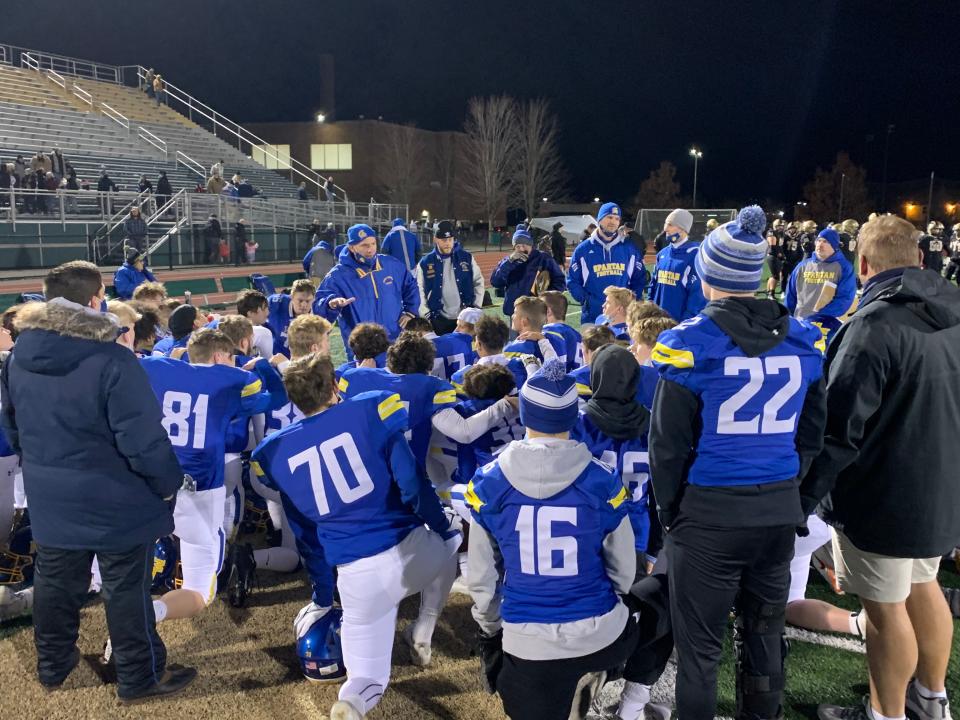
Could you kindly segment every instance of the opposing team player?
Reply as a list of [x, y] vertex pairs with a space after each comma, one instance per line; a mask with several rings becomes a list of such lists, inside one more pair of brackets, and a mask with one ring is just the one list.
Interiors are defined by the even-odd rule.
[[784, 238], [778, 224], [782, 225], [782, 220], [778, 219], [773, 222], [773, 227], [768, 230], [766, 237], [768, 245], [767, 252], [767, 266], [770, 273], [767, 282], [766, 291], [768, 299], [775, 299], [778, 286], [781, 282], [784, 266]]
[[419, 470], [405, 436], [408, 415], [399, 395], [382, 392], [360, 393], [347, 402], [339, 402], [330, 358], [311, 354], [290, 364], [283, 379], [289, 399], [302, 411], [305, 417], [265, 439], [253, 453], [253, 462], [262, 482], [282, 493], [285, 509], [295, 508], [320, 551], [338, 568], [338, 587], [343, 607], [342, 648], [348, 676], [330, 713], [331, 720], [354, 720], [365, 717], [381, 698], [388, 683], [398, 604], [409, 595], [421, 592], [421, 612], [411, 634], [414, 661], [424, 665], [430, 661], [430, 643], [436, 621], [444, 605], [456, 572], [454, 555], [462, 537], [444, 513], [434, 491]]
[[661, 521], [667, 533], [670, 605], [678, 656], [677, 715], [695, 720], [715, 717], [717, 669], [730, 608], [737, 605], [736, 655], [737, 717], [779, 718], [784, 684], [783, 627], [795, 528], [802, 523], [798, 483], [822, 445], [825, 407], [819, 330], [789, 317], [785, 308], [767, 299], [755, 299], [766, 254], [763, 209], [753, 205], [740, 211], [736, 220], [720, 226], [705, 239], [696, 258], [696, 269], [710, 302], [699, 315], [660, 335], [652, 357], [661, 374], [654, 401], [650, 438], [651, 475]]
[[539, 296], [546, 305], [546, 324], [542, 327], [545, 334], [558, 334], [563, 337], [565, 345], [565, 354], [568, 373], [583, 365], [583, 349], [581, 341], [581, 334], [565, 322], [568, 309], [568, 301], [565, 294], [559, 291], [546, 291]]
[[220, 331], [205, 328], [194, 332], [187, 347], [191, 364], [155, 356], [141, 361], [163, 410], [163, 423], [185, 474], [183, 487], [178, 493], [174, 514], [175, 532], [179, 540], [184, 585], [153, 602], [157, 621], [195, 616], [213, 600], [216, 589], [216, 577], [221, 568], [225, 549], [223, 525], [225, 500], [224, 479], [224, 457], [228, 426], [233, 418], [269, 411], [278, 401], [278, 394], [264, 391], [264, 378], [234, 366], [233, 343]]
[[473, 518], [469, 541], [469, 589], [474, 601], [473, 615], [479, 626], [483, 681], [488, 691], [500, 693], [507, 716], [531, 720], [582, 717], [609, 670], [626, 661], [638, 639], [636, 624], [619, 596], [628, 592], [635, 575], [634, 539], [626, 509], [627, 493], [616, 471], [594, 459], [585, 445], [569, 438], [577, 419], [577, 392], [561, 361], [552, 360], [528, 380], [520, 392], [520, 414], [526, 430], [526, 439], [512, 442], [493, 462], [483, 467], [471, 481], [466, 496]]

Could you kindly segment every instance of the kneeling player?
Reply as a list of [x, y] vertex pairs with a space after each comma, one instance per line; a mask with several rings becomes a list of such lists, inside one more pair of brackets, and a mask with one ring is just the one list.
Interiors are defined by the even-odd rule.
[[[253, 453], [253, 466], [264, 484], [280, 491], [286, 510], [295, 509], [306, 527], [316, 527], [310, 535], [338, 571], [338, 587], [343, 607], [342, 648], [348, 676], [330, 713], [331, 720], [349, 720], [363, 717], [378, 703], [388, 683], [398, 605], [403, 598], [418, 592], [434, 618], [439, 615], [452, 585], [456, 567], [454, 556], [462, 536], [446, 517], [433, 490], [418, 467], [405, 436], [408, 416], [399, 395], [381, 392], [360, 393], [348, 402], [338, 402], [333, 367], [327, 356], [311, 355], [293, 362], [285, 371], [284, 382], [289, 398], [306, 416], [264, 440]], [[417, 624], [413, 638], [429, 646], [433, 628]]]
[[520, 392], [520, 411], [527, 438], [511, 443], [496, 460], [477, 472], [466, 495], [474, 519], [469, 540], [469, 589], [475, 603], [473, 614], [479, 625], [483, 672], [488, 691], [500, 693], [507, 716], [529, 720], [584, 717], [608, 670], [626, 662], [638, 641], [637, 625], [619, 596], [628, 592], [635, 576], [634, 538], [626, 511], [627, 493], [616, 471], [594, 459], [586, 446], [569, 438], [578, 416], [576, 387], [561, 361], [552, 360], [528, 380]]

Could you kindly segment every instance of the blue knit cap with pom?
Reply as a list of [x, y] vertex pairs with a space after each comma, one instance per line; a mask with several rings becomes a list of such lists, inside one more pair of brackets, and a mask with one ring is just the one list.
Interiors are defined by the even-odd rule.
[[733, 293], [753, 293], [759, 286], [768, 249], [768, 245], [762, 234], [766, 226], [766, 215], [760, 206], [752, 205], [739, 210], [736, 220], [721, 225], [711, 232], [700, 245], [695, 261], [696, 272], [703, 282], [718, 290]]
[[521, 421], [525, 427], [542, 433], [557, 434], [570, 431], [578, 421], [578, 396], [575, 380], [566, 373], [566, 363], [555, 358], [546, 362], [540, 370], [528, 379], [520, 391], [520, 413]]

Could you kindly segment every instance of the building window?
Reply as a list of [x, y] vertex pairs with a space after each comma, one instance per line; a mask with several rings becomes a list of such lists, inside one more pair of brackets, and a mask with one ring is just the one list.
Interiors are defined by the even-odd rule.
[[311, 168], [315, 170], [352, 170], [352, 144], [311, 144]]
[[272, 145], [252, 146], [252, 159], [268, 169], [279, 170], [290, 169], [290, 144], [272, 144]]

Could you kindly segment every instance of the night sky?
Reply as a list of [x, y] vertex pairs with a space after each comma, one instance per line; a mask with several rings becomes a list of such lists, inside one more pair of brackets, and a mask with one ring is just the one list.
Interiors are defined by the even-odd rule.
[[321, 52], [336, 56], [337, 118], [378, 117], [431, 129], [460, 129], [470, 96], [500, 93], [551, 99], [562, 123], [562, 152], [572, 176], [570, 191], [577, 200], [599, 196], [630, 202], [640, 183], [662, 159], [675, 162], [684, 194], [692, 191], [692, 143], [703, 149], [698, 190], [703, 202], [727, 206], [751, 200], [794, 201], [817, 165], [829, 165], [838, 150], [848, 150], [856, 163], [866, 164], [869, 182], [881, 180], [886, 125], [896, 125], [890, 141], [889, 177], [892, 182], [937, 175], [957, 179], [960, 57], [950, 36], [960, 28], [960, 3], [945, 0], [845, 2], [838, 0], [739, 2], [695, 0], [669, 1], [498, 0], [464, 1], [389, 0], [318, 2], [280, 0], [56, 1], [41, 3], [3, 3], [0, 42], [119, 64], [153, 65], [173, 82], [238, 121], [308, 120], [318, 104], [312, 85]]

